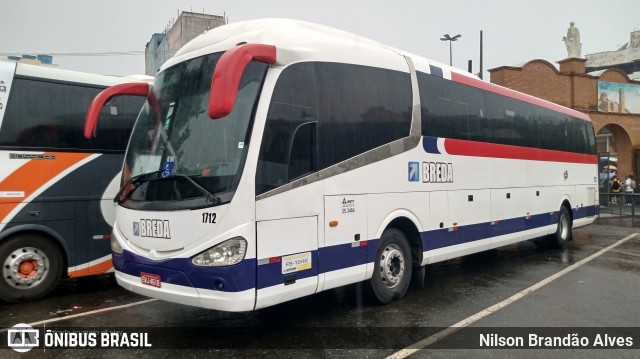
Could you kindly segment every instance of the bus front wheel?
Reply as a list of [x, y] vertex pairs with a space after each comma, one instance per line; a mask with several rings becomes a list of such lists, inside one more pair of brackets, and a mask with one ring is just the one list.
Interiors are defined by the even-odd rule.
[[393, 228], [389, 228], [383, 232], [380, 241], [375, 258], [373, 275], [369, 283], [370, 290], [375, 298], [382, 304], [386, 304], [394, 300], [402, 298], [407, 291], [411, 280], [412, 270], [412, 265], [411, 250], [405, 235], [400, 230]]
[[572, 222], [570, 214], [566, 207], [562, 206], [560, 209], [559, 214], [557, 228], [555, 233], [547, 237], [547, 244], [549, 247], [562, 249], [566, 248], [567, 244], [571, 240], [572, 232]]
[[61, 278], [63, 266], [62, 254], [56, 245], [48, 238], [35, 234], [21, 234], [8, 239], [0, 243], [0, 262], [2, 266], [2, 273], [3, 277], [0, 281], [0, 299], [11, 303], [42, 298], [55, 288]]

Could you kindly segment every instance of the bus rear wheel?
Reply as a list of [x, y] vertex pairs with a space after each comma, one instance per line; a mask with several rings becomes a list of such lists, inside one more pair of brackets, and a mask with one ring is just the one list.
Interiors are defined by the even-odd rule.
[[383, 232], [377, 251], [375, 258], [373, 275], [369, 283], [369, 288], [375, 298], [382, 304], [386, 304], [394, 300], [402, 298], [406, 293], [411, 280], [412, 270], [412, 265], [411, 250], [405, 235], [399, 229], [391, 228]]
[[6, 302], [13, 303], [42, 298], [55, 288], [61, 278], [63, 266], [62, 254], [56, 245], [48, 238], [35, 234], [21, 234], [8, 239], [0, 243], [0, 262], [2, 266], [2, 279], [0, 279], [0, 299]]
[[552, 248], [565, 249], [572, 237], [572, 221], [569, 212], [565, 206], [561, 206], [559, 213], [557, 228], [555, 233], [547, 237], [547, 245]]

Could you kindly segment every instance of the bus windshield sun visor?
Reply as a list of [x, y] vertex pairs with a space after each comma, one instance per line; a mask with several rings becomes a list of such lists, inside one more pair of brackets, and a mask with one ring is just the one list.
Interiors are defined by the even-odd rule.
[[102, 109], [107, 102], [114, 96], [127, 95], [145, 97], [149, 96], [150, 89], [150, 85], [143, 82], [136, 82], [132, 83], [126, 83], [112, 86], [104, 90], [97, 95], [92, 102], [88, 110], [85, 122], [84, 137], [88, 139], [95, 137], [97, 126], [98, 118]]
[[219, 119], [231, 113], [234, 105], [241, 78], [245, 68], [250, 61], [254, 60], [273, 65], [276, 61], [276, 47], [272, 45], [256, 44], [243, 44], [230, 49], [223, 54], [217, 64], [212, 77], [209, 106], [209, 117], [213, 119]]

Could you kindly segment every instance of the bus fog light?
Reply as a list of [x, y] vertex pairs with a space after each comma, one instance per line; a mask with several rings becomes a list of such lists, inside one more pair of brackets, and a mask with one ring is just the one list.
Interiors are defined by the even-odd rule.
[[192, 258], [192, 264], [199, 266], [207, 266], [212, 267], [233, 265], [238, 263], [244, 259], [247, 247], [247, 243], [245, 239], [241, 237], [235, 237], [219, 244], [207, 250]]
[[110, 241], [111, 245], [111, 248], [112, 252], [119, 254], [121, 254], [123, 253], [123, 249], [121, 245], [119, 243], [114, 234], [112, 233]]

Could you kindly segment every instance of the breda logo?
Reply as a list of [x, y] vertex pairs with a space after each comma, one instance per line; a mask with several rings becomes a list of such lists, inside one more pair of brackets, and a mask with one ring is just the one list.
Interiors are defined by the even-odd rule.
[[452, 163], [425, 162], [423, 162], [423, 183], [453, 183], [453, 167]]
[[140, 222], [133, 222], [133, 234], [136, 236], [154, 238], [160, 238], [171, 239], [169, 221], [167, 220], [145, 219], [141, 219]]

